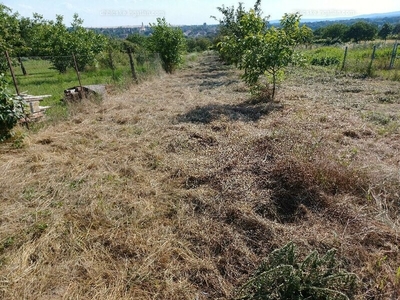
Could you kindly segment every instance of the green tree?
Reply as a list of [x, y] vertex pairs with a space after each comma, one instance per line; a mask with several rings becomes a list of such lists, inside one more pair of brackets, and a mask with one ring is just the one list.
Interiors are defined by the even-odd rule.
[[370, 23], [363, 21], [358, 21], [350, 26], [347, 32], [347, 38], [356, 42], [363, 41], [367, 41], [374, 40], [378, 32], [378, 30], [376, 26]]
[[143, 35], [138, 33], [133, 33], [135, 34], [131, 34], [125, 39], [135, 45], [139, 48], [146, 48], [147, 46], [148, 39], [147, 37]]
[[[243, 5], [240, 1], [237, 9], [233, 6], [229, 7], [222, 6], [217, 8], [219, 12], [224, 16], [219, 20], [214, 16], [211, 17], [219, 22], [219, 31], [218, 36], [216, 39], [216, 48], [219, 53], [222, 60], [229, 64], [234, 64], [237, 66], [242, 56], [244, 48], [239, 44], [243, 43], [245, 37], [265, 30], [268, 22], [268, 17], [262, 19], [261, 0], [257, 0], [252, 10], [254, 14], [260, 21], [249, 26], [243, 26], [242, 18], [247, 14]], [[227, 43], [231, 46], [226, 47]], [[237, 45], [234, 41], [238, 41]]]
[[221, 57], [228, 63], [232, 63], [241, 68], [243, 67], [242, 60], [245, 52], [250, 50], [248, 49], [257, 47], [256, 45], [259, 41], [255, 39], [257, 36], [265, 34], [267, 27], [265, 22], [253, 8], [248, 12], [241, 11], [240, 7], [240, 17], [237, 17], [237, 22], [234, 26], [239, 31], [230, 33], [222, 38], [222, 42], [219, 45], [219, 52], [221, 53]]
[[22, 61], [21, 56], [29, 56], [31, 53], [31, 46], [30, 46], [32, 35], [32, 23], [30, 18], [27, 18], [23, 17], [19, 19], [20, 42], [19, 47], [17, 47], [16, 52], [21, 69], [24, 75], [27, 75], [27, 72]]
[[[277, 83], [283, 78], [285, 68], [290, 64], [296, 62], [295, 51], [295, 47], [299, 44], [308, 41], [311, 30], [304, 26], [300, 27], [300, 14], [285, 14], [280, 23], [280, 28], [273, 27], [267, 28], [264, 19], [253, 9], [248, 12], [243, 13], [237, 25], [248, 34], [241, 39], [236, 39], [233, 35], [224, 37], [222, 42], [220, 51], [229, 55], [237, 54], [238, 67], [244, 70], [243, 80], [249, 85], [253, 93], [263, 94], [266, 93], [273, 100], [275, 96]], [[268, 82], [272, 82], [272, 91], [268, 87]]]
[[314, 34], [312, 29], [308, 27], [303, 25], [300, 29], [299, 37], [299, 41], [301, 44], [310, 45], [313, 43], [314, 39]]
[[384, 23], [378, 33], [378, 36], [383, 39], [386, 40], [388, 36], [392, 33], [393, 29], [393, 26], [391, 24], [387, 23]]
[[211, 46], [212, 45], [211, 40], [205, 37], [201, 37], [199, 38], [188, 38], [186, 42], [187, 44], [187, 48], [188, 52], [200, 52], [208, 50]]
[[74, 14], [68, 36], [68, 48], [75, 54], [77, 65], [79, 71], [83, 71], [86, 66], [94, 63], [96, 55], [100, 53], [105, 47], [107, 40], [105, 36], [96, 33], [83, 27], [83, 19], [79, 18], [78, 14]]
[[166, 22], [165, 18], [157, 18], [157, 24], [154, 23], [150, 25], [153, 31], [152, 35], [149, 39], [149, 46], [150, 50], [154, 52], [159, 53], [162, 63], [164, 70], [168, 73], [173, 73], [178, 66], [182, 62], [186, 44], [184, 35], [181, 29], [171, 27], [171, 25]]
[[70, 28], [67, 28], [63, 21], [63, 16], [57, 14], [55, 22], [45, 20], [39, 15], [35, 15], [32, 28], [33, 35], [32, 46], [33, 52], [37, 53], [40, 55], [49, 56], [54, 68], [61, 73], [65, 73], [69, 67], [74, 67], [74, 63], [71, 55], [75, 54], [78, 70], [83, 71], [87, 65], [93, 64], [96, 56], [104, 49], [107, 44], [107, 39], [102, 35], [94, 32], [83, 27], [83, 20], [79, 18], [78, 14], [74, 14], [72, 23]]
[[313, 31], [313, 34], [316, 39], [321, 39], [323, 38], [324, 30], [326, 28], [322, 27], [319, 27]]
[[[0, 50], [2, 57], [4, 57], [4, 51], [8, 51], [10, 55], [14, 55], [14, 49], [21, 46], [21, 41], [19, 29], [18, 14], [12, 12], [12, 10], [6, 6], [0, 3]], [[8, 69], [7, 61], [3, 58], [0, 61], [0, 71], [5, 73]]]
[[197, 38], [196, 41], [197, 47], [196, 45], [196, 50], [202, 52], [200, 51], [205, 51], [210, 49], [211, 45], [211, 40], [209, 38], [203, 37], [199, 37], [201, 38]]
[[48, 41], [48, 47], [50, 51], [51, 58], [50, 59], [55, 69], [62, 73], [66, 73], [67, 69], [71, 64], [71, 58], [72, 50], [70, 40], [70, 35], [66, 27], [63, 22], [63, 16], [57, 14], [56, 18], [56, 22], [54, 24], [51, 22], [52, 25], [50, 29], [50, 38]]
[[126, 39], [129, 42], [134, 46], [134, 51], [137, 64], [141, 66], [145, 63], [149, 55], [148, 47], [149, 49], [148, 42], [149, 38], [142, 34], [136, 33], [128, 36]]
[[339, 43], [345, 41], [346, 39], [346, 35], [349, 28], [346, 24], [337, 23], [335, 24], [329, 25], [323, 28], [323, 31], [322, 38], [326, 39], [327, 43], [331, 44], [339, 42]]
[[392, 32], [394, 35], [398, 35], [398, 38], [400, 38], [400, 23], [399, 23], [395, 25], [394, 26]]
[[275, 98], [277, 83], [283, 78], [285, 68], [290, 64], [295, 62], [295, 47], [302, 42], [304, 38], [302, 34], [308, 31], [304, 28], [299, 27], [300, 19], [300, 14], [285, 14], [281, 20], [279, 28], [272, 27], [264, 33], [260, 32], [258, 35], [248, 36], [245, 40], [245, 50], [241, 66], [245, 70], [244, 79], [246, 83], [257, 91], [267, 91], [267, 84], [263, 84], [262, 80], [266, 76], [272, 83], [271, 99]]
[[44, 19], [42, 15], [35, 13], [33, 15], [33, 19], [30, 19], [30, 27], [27, 33], [26, 32], [26, 37], [29, 41], [28, 45], [29, 45], [30, 50], [29, 52], [31, 56], [51, 56], [51, 44], [50, 42], [52, 38], [52, 34], [54, 23], [53, 21], [49, 21]]
[[0, 3], [0, 49], [2, 52], [6, 50], [12, 52], [15, 46], [19, 44], [21, 39], [20, 36], [19, 23], [18, 18], [18, 14], [12, 12], [12, 10], [6, 6]]

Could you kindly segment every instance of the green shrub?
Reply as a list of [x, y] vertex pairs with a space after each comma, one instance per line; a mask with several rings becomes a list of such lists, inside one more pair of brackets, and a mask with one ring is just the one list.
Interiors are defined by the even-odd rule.
[[20, 119], [24, 118], [25, 114], [24, 110], [25, 106], [25, 102], [19, 97], [13, 97], [7, 89], [7, 82], [5, 78], [4, 74], [0, 74], [0, 141], [3, 141], [11, 136], [11, 130], [17, 123]]
[[344, 51], [342, 48], [338, 47], [334, 47], [330, 46], [332, 47], [320, 47], [316, 49], [311, 50], [304, 53], [307, 58], [308, 61], [311, 65], [324, 66], [339, 65], [344, 55]]
[[328, 56], [324, 56], [326, 57], [314, 57], [311, 61], [311, 65], [328, 66], [333, 65], [337, 65], [341, 62], [340, 61], [337, 57]]
[[276, 299], [291, 299], [295, 300], [306, 299], [324, 299], [328, 300], [339, 299], [349, 299], [355, 291], [356, 285], [356, 276], [340, 269], [335, 258], [335, 249], [330, 250], [321, 258], [315, 250], [302, 261], [298, 261], [298, 257], [295, 245], [291, 242], [283, 247], [272, 252], [269, 256], [261, 265], [250, 280], [240, 289], [238, 299], [254, 300], [267, 299], [271, 300]]
[[149, 49], [155, 53], [159, 53], [162, 63], [164, 70], [168, 73], [173, 73], [177, 67], [181, 64], [183, 59], [183, 55], [186, 49], [186, 43], [184, 35], [180, 28], [175, 28], [166, 22], [165, 18], [157, 18], [157, 24], [150, 24], [153, 31], [152, 35], [149, 39]]

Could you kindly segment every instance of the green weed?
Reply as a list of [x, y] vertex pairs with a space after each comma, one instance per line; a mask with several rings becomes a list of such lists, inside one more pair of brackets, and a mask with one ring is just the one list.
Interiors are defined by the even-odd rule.
[[356, 275], [348, 272], [340, 268], [335, 256], [336, 251], [334, 249], [330, 250], [321, 258], [316, 250], [312, 252], [302, 261], [300, 261], [294, 244], [291, 242], [283, 247], [272, 252], [268, 257], [261, 265], [250, 280], [240, 289], [238, 299], [246, 300], [269, 299], [291, 299], [295, 300], [306, 299], [348, 299], [355, 292], [357, 279]]

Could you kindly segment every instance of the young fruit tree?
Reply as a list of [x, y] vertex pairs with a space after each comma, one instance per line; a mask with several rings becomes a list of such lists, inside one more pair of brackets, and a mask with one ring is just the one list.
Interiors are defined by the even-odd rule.
[[[255, 22], [252, 27], [243, 26], [242, 22], [242, 18], [247, 16], [243, 3], [239, 2], [238, 7], [227, 7], [223, 5], [217, 8], [223, 16], [219, 21], [214, 15], [212, 18], [219, 22], [218, 36], [216, 39], [217, 43], [215, 48], [219, 52], [220, 58], [226, 63], [238, 66], [244, 50], [241, 43], [247, 35], [264, 30], [267, 23], [268, 17], [260, 21], [262, 13], [260, 6], [262, 0], [258, 0], [254, 6], [253, 12], [258, 17], [260, 22]], [[230, 47], [224, 47], [228, 43]], [[239, 42], [237, 44], [233, 41]]]
[[183, 55], [186, 49], [186, 43], [184, 35], [181, 29], [177, 28], [173, 28], [171, 25], [166, 22], [165, 18], [157, 18], [157, 24], [151, 24], [151, 28], [153, 29], [153, 33], [149, 40], [149, 46], [150, 50], [156, 53], [159, 53], [162, 63], [164, 70], [168, 73], [173, 73], [182, 61], [183, 59]]
[[[241, 11], [241, 16], [237, 20], [237, 25], [242, 31], [242, 38], [238, 38], [234, 35], [228, 35], [224, 37], [219, 45], [219, 51], [225, 55], [235, 53], [237, 56], [237, 66], [244, 71], [242, 78], [254, 94], [267, 95], [270, 100], [275, 98], [277, 85], [283, 78], [284, 72], [286, 67], [299, 61], [299, 55], [296, 55], [295, 48], [302, 43], [308, 43], [312, 37], [312, 32], [307, 26], [299, 27], [301, 14], [285, 14], [281, 20], [278, 27], [268, 26], [265, 19], [261, 17], [260, 12], [252, 9], [248, 12]], [[272, 84], [272, 89], [269, 88], [269, 84]], [[256, 6], [260, 4], [258, 0]]]
[[[256, 92], [264, 92], [268, 90], [268, 83], [272, 83], [272, 89], [270, 93], [271, 100], [275, 98], [277, 84], [283, 79], [285, 68], [291, 64], [295, 63], [299, 57], [295, 55], [295, 50], [297, 45], [302, 42], [307, 31], [305, 27], [299, 28], [300, 14], [285, 14], [281, 20], [279, 28], [272, 27], [264, 32], [259, 32], [258, 34], [246, 37], [244, 43], [245, 51], [240, 64], [240, 68], [245, 70], [243, 77], [244, 81]], [[249, 21], [252, 22], [251, 18]]]

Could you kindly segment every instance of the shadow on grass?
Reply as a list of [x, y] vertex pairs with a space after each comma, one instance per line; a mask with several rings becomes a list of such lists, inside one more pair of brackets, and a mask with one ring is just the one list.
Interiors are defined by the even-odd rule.
[[283, 108], [282, 104], [272, 102], [264, 103], [247, 101], [238, 105], [222, 104], [211, 104], [201, 107], [197, 107], [184, 114], [177, 117], [178, 122], [187, 122], [207, 124], [219, 119], [223, 116], [232, 121], [238, 121], [251, 122], [258, 121], [262, 117], [276, 110], [279, 110]]

